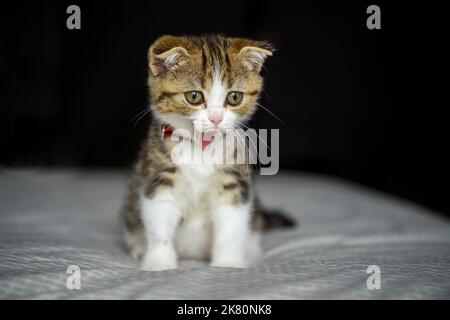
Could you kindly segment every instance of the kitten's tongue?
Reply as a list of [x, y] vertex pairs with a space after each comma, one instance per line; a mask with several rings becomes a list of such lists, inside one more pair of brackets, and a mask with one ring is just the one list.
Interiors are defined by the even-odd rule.
[[204, 133], [203, 135], [202, 133], [201, 147], [203, 151], [208, 145], [209, 145], [213, 142], [214, 138], [215, 137], [205, 137]]

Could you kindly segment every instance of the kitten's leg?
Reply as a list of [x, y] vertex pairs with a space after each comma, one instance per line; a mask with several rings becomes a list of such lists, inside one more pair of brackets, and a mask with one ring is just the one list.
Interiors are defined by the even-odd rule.
[[146, 247], [147, 243], [146, 239], [145, 234], [142, 228], [138, 229], [140, 230], [128, 231], [130, 230], [125, 230], [124, 235], [124, 240], [126, 247], [127, 247], [130, 254], [134, 259], [139, 260], [142, 258], [146, 251]]
[[141, 267], [142, 270], [153, 271], [172, 269], [177, 267], [177, 255], [173, 244], [175, 232], [181, 216], [181, 212], [176, 205], [176, 200], [168, 190], [162, 194], [156, 195], [154, 198], [150, 199], [143, 196], [142, 201], [142, 218], [145, 230], [147, 241], [147, 250], [144, 255]]
[[248, 266], [249, 262], [246, 256], [247, 243], [250, 233], [249, 219], [250, 219], [250, 204], [231, 205], [227, 204], [221, 204], [213, 213], [213, 226], [214, 224], [212, 255], [212, 259], [211, 266], [243, 268]]

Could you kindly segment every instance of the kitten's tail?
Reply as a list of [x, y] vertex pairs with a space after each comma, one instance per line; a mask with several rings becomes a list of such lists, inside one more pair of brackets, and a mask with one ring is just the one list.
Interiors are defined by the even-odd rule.
[[255, 197], [254, 207], [256, 215], [256, 219], [259, 230], [268, 231], [273, 229], [282, 228], [291, 228], [296, 226], [296, 221], [282, 212], [278, 210], [274, 210], [268, 209], [262, 206], [259, 197]]
[[291, 228], [296, 226], [296, 221], [282, 212], [277, 210], [270, 210], [263, 207], [260, 211], [262, 216], [263, 222], [263, 231], [268, 231], [273, 229], [282, 228]]

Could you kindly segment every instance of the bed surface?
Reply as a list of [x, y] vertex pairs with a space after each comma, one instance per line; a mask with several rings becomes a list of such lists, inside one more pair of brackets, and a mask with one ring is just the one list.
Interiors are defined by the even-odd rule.
[[[326, 177], [286, 172], [272, 177], [257, 177], [257, 188], [265, 205], [269, 207], [280, 208], [299, 221], [297, 228], [265, 234], [263, 238], [264, 261], [256, 267], [244, 270], [211, 267], [184, 261], [181, 269], [152, 273], [139, 271], [137, 265], [125, 252], [122, 245], [117, 213], [125, 191], [128, 174], [118, 171], [88, 171], [4, 170], [0, 173], [0, 299], [317, 299], [413, 299], [450, 298], [450, 221], [419, 206], [346, 182]], [[66, 272], [68, 265], [78, 265], [81, 270], [81, 290], [68, 290], [65, 284], [70, 274]], [[381, 290], [369, 290], [366, 285], [368, 265], [378, 265], [381, 271]]]

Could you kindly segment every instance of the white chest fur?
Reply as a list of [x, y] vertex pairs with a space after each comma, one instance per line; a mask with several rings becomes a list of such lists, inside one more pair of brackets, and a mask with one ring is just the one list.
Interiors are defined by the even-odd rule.
[[[247, 265], [249, 256], [256, 256], [255, 254], [247, 255], [249, 244], [253, 252], [257, 252], [259, 247], [257, 239], [250, 235], [249, 223], [250, 215], [250, 203], [237, 205], [221, 203], [219, 198], [223, 190], [220, 177], [214, 163], [194, 163], [187, 161], [177, 161], [183, 158], [183, 153], [172, 155], [172, 161], [177, 165], [178, 171], [173, 187], [161, 191], [153, 199], [143, 199], [143, 221], [146, 231], [148, 242], [148, 249], [143, 260], [144, 269], [159, 270], [176, 266], [176, 257], [183, 259], [194, 259], [207, 260], [211, 258], [212, 265], [240, 267]], [[190, 144], [185, 143], [184, 148], [191, 148]]]
[[214, 196], [215, 176], [215, 165], [211, 163], [206, 163], [202, 161], [203, 152], [200, 150], [199, 145], [189, 140], [184, 140], [177, 144], [171, 151], [171, 160], [177, 165], [179, 172], [173, 190], [174, 195], [179, 201], [179, 207], [182, 212], [185, 219], [192, 215], [196, 215], [200, 213], [201, 209], [212, 201]]
[[214, 175], [215, 170], [213, 165], [200, 164], [186, 165], [179, 165], [179, 175], [173, 191], [176, 198], [180, 200], [178, 204], [182, 215], [175, 237], [175, 246], [179, 255], [185, 258], [198, 259], [206, 259], [211, 249], [212, 226], [211, 216], [217, 194], [215, 186]]

